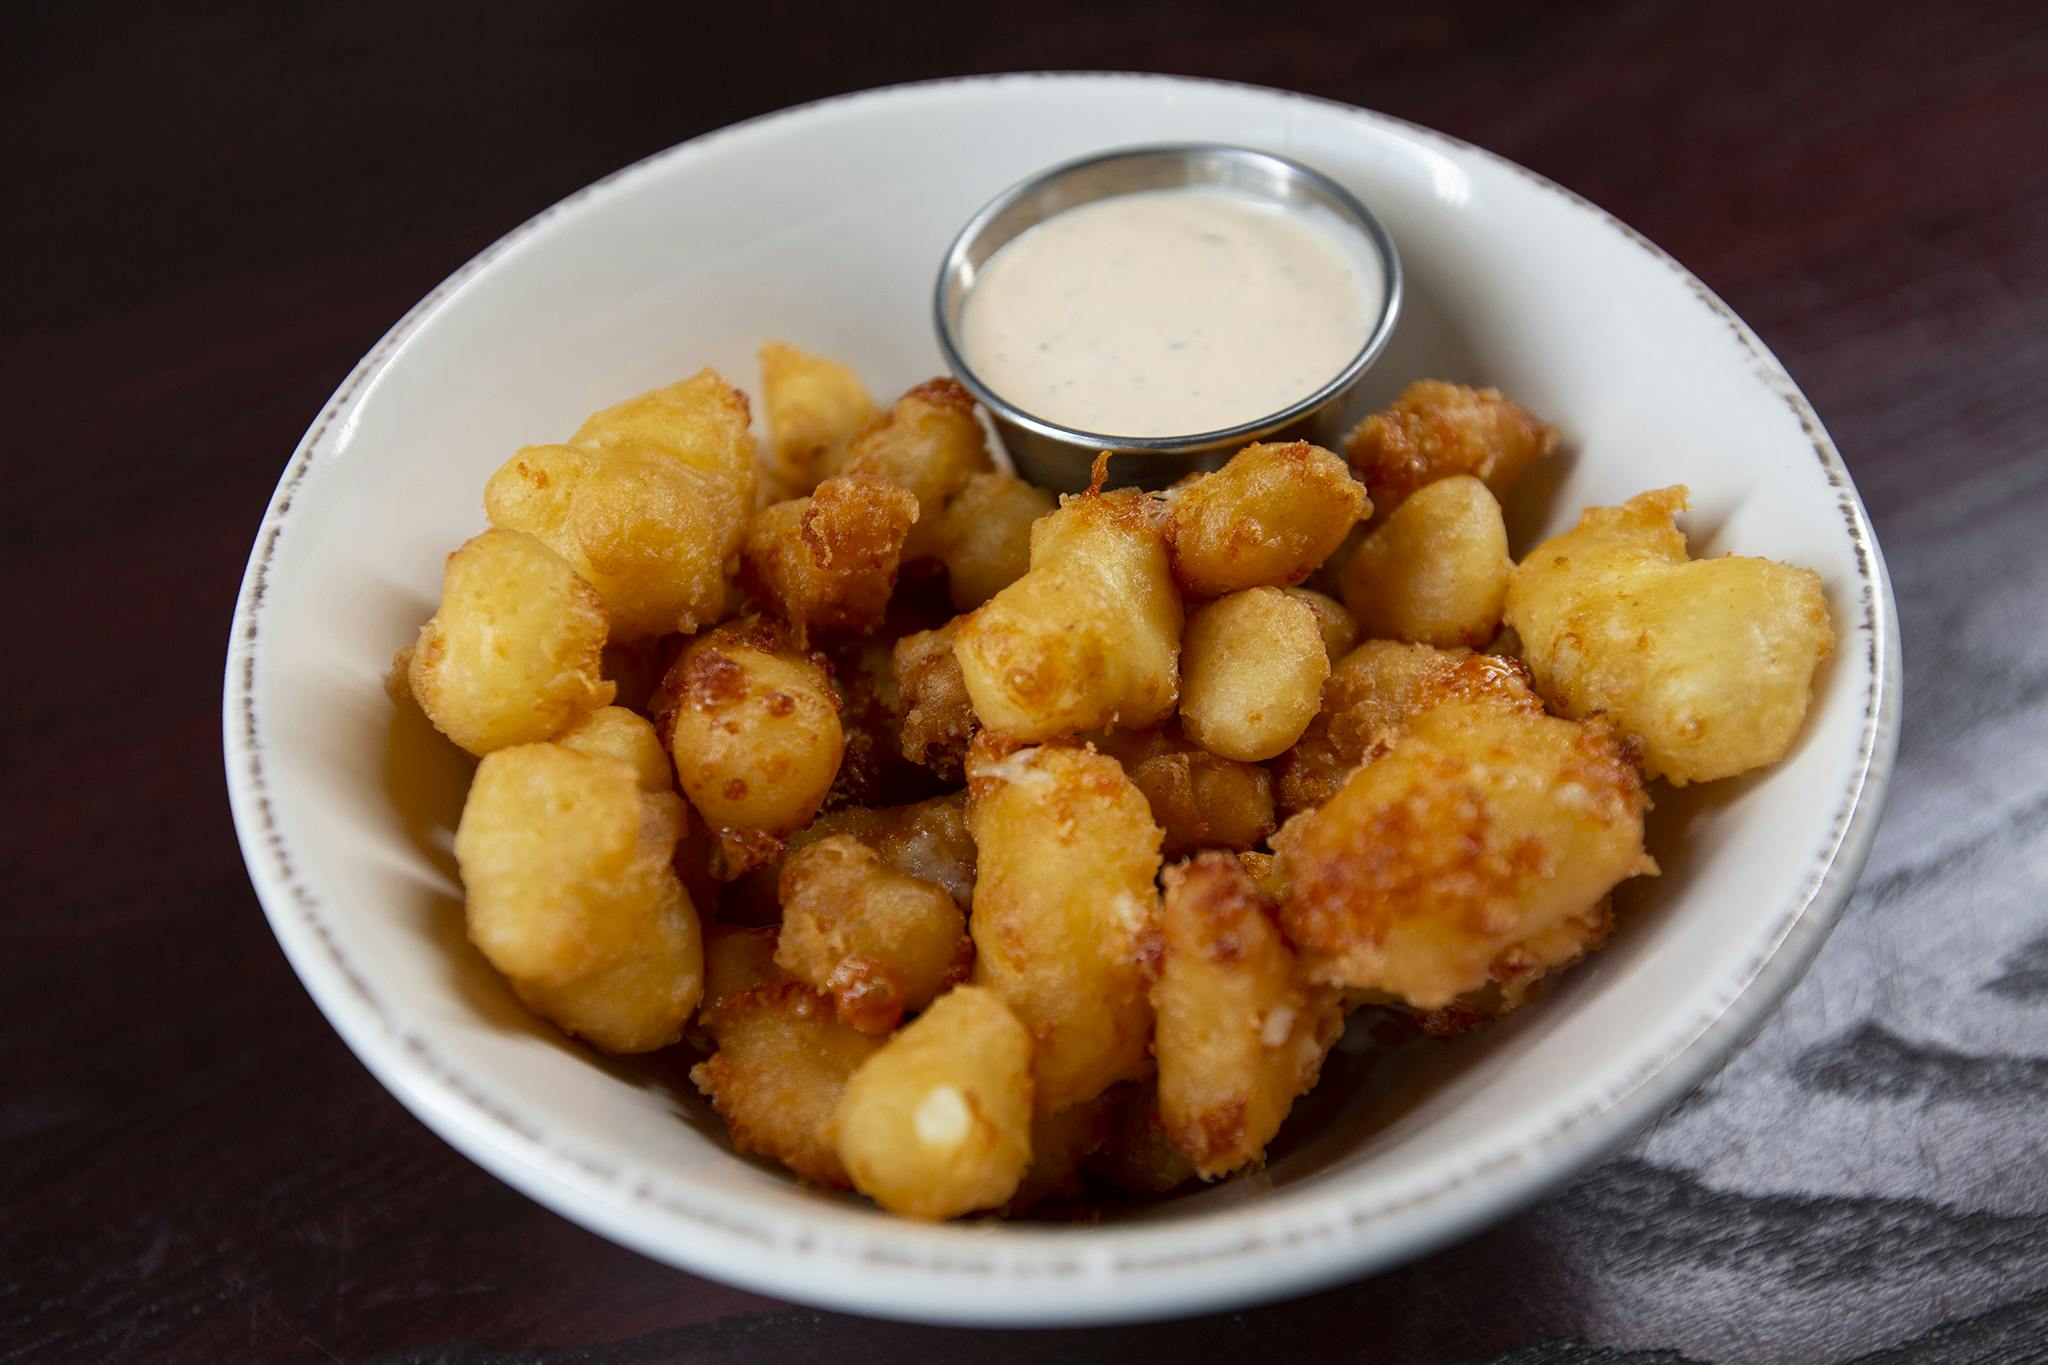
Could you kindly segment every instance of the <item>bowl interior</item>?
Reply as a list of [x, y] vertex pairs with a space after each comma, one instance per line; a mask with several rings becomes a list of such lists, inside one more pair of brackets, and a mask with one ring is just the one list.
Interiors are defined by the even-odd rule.
[[[1631, 1094], [1712, 1060], [1696, 1047], [1802, 923], [1826, 927], [1838, 890], [1813, 909], [1878, 743], [1887, 591], [1853, 494], [1809, 412], [1769, 355], [1684, 272], [1598, 212], [1507, 163], [1394, 121], [1274, 92], [1163, 79], [1018, 77], [914, 87], [829, 102], [701, 138], [585, 191], [497, 245], [432, 296], [380, 345], [307, 437], [259, 535], [228, 664], [229, 777], [252, 874], [292, 962], [343, 1035], [392, 1090], [460, 1148], [549, 1204], [653, 1255], [790, 1297], [922, 1317], [1025, 1321], [1142, 1315], [1260, 1297], [1408, 1254], [1531, 1190], [1621, 1134]], [[1515, 550], [1573, 521], [1579, 508], [1674, 482], [1690, 485], [1695, 551], [1763, 554], [1819, 569], [1840, 639], [1795, 752], [1764, 776], [1656, 797], [1652, 843], [1665, 875], [1631, 886], [1617, 937], [1537, 1006], [1464, 1043], [1381, 1054], [1357, 1028], [1265, 1172], [1080, 1227], [915, 1226], [809, 1190], [734, 1154], [675, 1059], [608, 1063], [533, 1022], [465, 942], [450, 843], [470, 764], [382, 692], [386, 663], [434, 607], [443, 555], [482, 526], [482, 482], [518, 444], [564, 438], [590, 410], [711, 364], [751, 391], [756, 345], [775, 337], [849, 361], [881, 398], [944, 370], [929, 320], [932, 274], [962, 222], [1001, 189], [1038, 169], [1109, 145], [1205, 139], [1273, 149], [1322, 170], [1371, 205], [1400, 247], [1406, 275], [1403, 319], [1352, 403], [1364, 412], [1422, 375], [1497, 385], [1564, 429], [1564, 453], [1529, 479], [1508, 510]]]

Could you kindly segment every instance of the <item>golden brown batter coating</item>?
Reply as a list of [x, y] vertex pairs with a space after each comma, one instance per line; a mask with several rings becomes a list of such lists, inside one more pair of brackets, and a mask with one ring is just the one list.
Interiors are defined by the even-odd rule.
[[1432, 482], [1461, 473], [1477, 477], [1503, 502], [1530, 463], [1555, 451], [1559, 434], [1498, 391], [1423, 379], [1409, 385], [1390, 407], [1363, 420], [1346, 438], [1345, 447], [1352, 470], [1362, 479], [1372, 500], [1372, 522], [1384, 521], [1412, 492]]
[[1511, 576], [1506, 612], [1542, 694], [1562, 714], [1577, 717], [1601, 712], [1639, 740], [1645, 772], [1680, 785], [1738, 775], [1782, 758], [1797, 737], [1811, 698], [1814, 673], [1835, 643], [1819, 575], [1761, 558], [1727, 556], [1693, 561], [1674, 517], [1686, 505], [1687, 489], [1674, 487], [1641, 494], [1619, 507], [1587, 509], [1576, 528], [1533, 549]]
[[1548, 717], [1537, 702], [1487, 699], [1444, 702], [1413, 718], [1385, 752], [1358, 769], [1327, 805], [1289, 821], [1274, 841], [1288, 894], [1281, 921], [1315, 981], [1383, 992], [1421, 1009], [1440, 1007], [1495, 980], [1566, 966], [1606, 936], [1603, 897], [1624, 878], [1655, 870], [1643, 847], [1643, 815], [1648, 803], [1631, 757], [1607, 725]]

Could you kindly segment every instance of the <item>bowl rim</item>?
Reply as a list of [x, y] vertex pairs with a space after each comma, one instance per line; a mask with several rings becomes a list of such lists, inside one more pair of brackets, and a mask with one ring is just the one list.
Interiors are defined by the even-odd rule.
[[[1169, 454], [1190, 453], [1254, 438], [1285, 427], [1349, 393], [1383, 352], [1399, 322], [1404, 284], [1401, 257], [1391, 236], [1366, 203], [1322, 171], [1290, 156], [1234, 143], [1178, 140], [1116, 146], [1051, 165], [1014, 182], [992, 197], [963, 224], [942, 255], [932, 292], [932, 318], [939, 349], [948, 368], [992, 414], [1038, 436], [1079, 450]], [[1082, 430], [1038, 415], [997, 393], [968, 362], [957, 340], [949, 297], [975, 240], [1017, 202], [1056, 181], [1116, 162], [1198, 154], [1274, 163], [1314, 187], [1337, 206], [1370, 249], [1380, 268], [1383, 284], [1381, 302], [1361, 346], [1330, 379], [1304, 397], [1273, 412], [1224, 427], [1183, 434], [1125, 436]], [[1068, 210], [1059, 210], [1024, 229], [1024, 233]], [[1100, 203], [1120, 195], [1114, 191], [1088, 203]], [[963, 296], [959, 310], [964, 321], [967, 300]]]
[[[737, 122], [651, 154], [555, 202], [478, 253], [411, 307], [351, 370], [294, 450], [266, 507], [237, 596], [225, 659], [222, 715], [225, 774], [236, 833], [259, 901], [291, 965], [337, 1033], [386, 1089], [452, 1146], [541, 1204], [617, 1242], [681, 1269], [784, 1299], [875, 1316], [964, 1325], [1078, 1325], [1214, 1312], [1310, 1291], [1415, 1258], [1521, 1207], [1625, 1140], [1731, 1057], [1804, 971], [1842, 911], [1873, 841], [1896, 754], [1901, 686], [1899, 629], [1893, 592], [1869, 519], [1832, 439], [1784, 368], [1735, 312], [1659, 246], [1579, 195], [1500, 155], [1406, 120], [1311, 95], [1236, 82], [1127, 72], [1028, 72], [916, 82], [837, 95]], [[1751, 358], [1756, 375], [1795, 413], [1837, 497], [1855, 553], [1869, 676], [1857, 756], [1830, 831], [1797, 879], [1791, 903], [1757, 936], [1757, 954], [1725, 982], [1672, 1046], [1609, 1081], [1599, 1100], [1566, 1113], [1523, 1145], [1372, 1206], [1349, 1204], [1319, 1181], [1186, 1218], [1078, 1229], [907, 1222], [818, 1200], [802, 1219], [768, 1218], [752, 1197], [717, 1188], [681, 1190], [563, 1143], [439, 1055], [342, 953], [318, 894], [303, 878], [268, 792], [259, 687], [267, 587], [280, 536], [311, 466], [421, 324], [497, 259], [550, 221], [663, 160], [770, 121], [797, 119], [864, 102], [919, 99], [952, 87], [993, 88], [1121, 82], [1227, 91], [1329, 110], [1498, 165], [1579, 206], [1680, 276]], [[761, 1223], [803, 1223], [774, 1236]]]

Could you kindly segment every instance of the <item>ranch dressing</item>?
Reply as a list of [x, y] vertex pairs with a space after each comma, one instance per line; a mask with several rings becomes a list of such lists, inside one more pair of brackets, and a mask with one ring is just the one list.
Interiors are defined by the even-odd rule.
[[1215, 186], [1129, 193], [1066, 210], [1023, 232], [996, 252], [977, 274], [960, 323], [963, 359], [989, 389], [1032, 416], [1072, 429], [1121, 437], [1194, 435], [1248, 423], [1283, 410], [1331, 382], [1362, 349], [1384, 305], [1386, 284], [1379, 261], [1356, 231], [1328, 210], [1283, 205]]

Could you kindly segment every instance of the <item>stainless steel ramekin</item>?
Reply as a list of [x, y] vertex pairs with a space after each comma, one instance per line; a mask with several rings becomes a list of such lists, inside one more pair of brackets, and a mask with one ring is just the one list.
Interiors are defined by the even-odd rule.
[[[1273, 153], [1221, 144], [1195, 143], [1154, 145], [1114, 150], [1056, 166], [1005, 190], [974, 216], [957, 236], [944, 258], [934, 295], [938, 343], [951, 370], [988, 410], [1021, 475], [1047, 488], [1070, 492], [1086, 488], [1095, 455], [1111, 450], [1110, 486], [1164, 487], [1190, 472], [1216, 468], [1245, 444], [1262, 439], [1306, 439], [1328, 446], [1338, 440], [1345, 401], [1390, 338], [1401, 306], [1402, 274], [1398, 254], [1384, 227], [1356, 198], [1324, 174]], [[1230, 428], [1176, 436], [1128, 437], [1070, 429], [1024, 411], [984, 384], [965, 361], [956, 342], [957, 329], [978, 271], [1001, 247], [1034, 225], [1066, 209], [1127, 193], [1199, 185], [1222, 186], [1287, 205], [1324, 207], [1355, 228], [1381, 263], [1386, 284], [1385, 303], [1359, 352], [1325, 386], [1283, 410]]]

